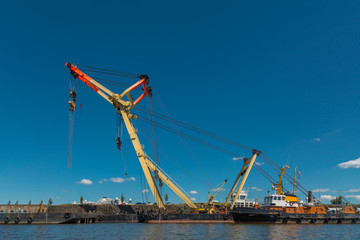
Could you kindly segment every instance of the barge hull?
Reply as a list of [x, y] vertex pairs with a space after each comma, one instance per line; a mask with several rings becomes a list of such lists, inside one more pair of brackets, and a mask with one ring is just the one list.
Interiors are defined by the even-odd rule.
[[274, 223], [286, 224], [290, 223], [301, 224], [317, 224], [315, 223], [329, 224], [333, 223], [338, 224], [353, 224], [360, 223], [360, 216], [355, 214], [297, 214], [285, 213], [281, 211], [268, 210], [262, 209], [236, 208], [232, 213], [233, 218], [235, 223]]
[[146, 216], [145, 221], [147, 223], [234, 223], [234, 222], [231, 215], [227, 214], [201, 214], [203, 213], [195, 214], [183, 214], [170, 213], [166, 214], [155, 214], [150, 216]]

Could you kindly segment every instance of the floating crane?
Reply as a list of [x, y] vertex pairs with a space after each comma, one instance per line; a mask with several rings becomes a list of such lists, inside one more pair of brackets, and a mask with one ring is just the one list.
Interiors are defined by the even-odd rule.
[[240, 180], [241, 177], [242, 179], [231, 204], [230, 209], [231, 210], [233, 210], [235, 204], [237, 199], [241, 192], [242, 188], [243, 188], [249, 174], [255, 162], [257, 156], [261, 154], [262, 152], [258, 150], [254, 149], [252, 151], [253, 154], [251, 158], [250, 159], [244, 158], [244, 163], [229, 193], [225, 203], [225, 205], [226, 207], [236, 187]]
[[[114, 93], [90, 77], [84, 73], [75, 65], [67, 62], [66, 65], [69, 69], [73, 77], [79, 79], [107, 101], [114, 106], [118, 114], [120, 114], [124, 122], [135, 150], [143, 171], [152, 193], [159, 208], [164, 210], [166, 209], [157, 185], [154, 179], [159, 179], [164, 183], [192, 209], [199, 207], [185, 194], [185, 191], [177, 184], [153, 161], [146, 155], [138, 137], [137, 132], [132, 124], [131, 119], [134, 120], [138, 117], [134, 114], [130, 113], [130, 110], [136, 106], [144, 97], [148, 95], [151, 97], [151, 88], [149, 85], [149, 77], [145, 75], [139, 75], [140, 80], [120, 94]], [[135, 101], [129, 93], [139, 87], [143, 87], [143, 92]]]
[[[211, 196], [206, 204], [201, 204], [201, 206], [197, 208], [193, 209], [192, 209], [194, 213], [205, 213], [212, 214], [219, 211], [218, 207], [220, 206], [215, 207], [213, 203], [213, 201], [216, 196], [220, 191], [227, 181], [227, 179], [225, 179], [223, 183], [221, 185], [217, 190], [215, 194]], [[225, 208], [225, 212], [223, 213], [227, 213], [226, 210], [228, 208]], [[221, 203], [220, 205], [222, 205]]]
[[210, 197], [208, 201], [208, 204], [212, 204], [213, 201], [216, 196], [220, 191], [227, 181], [227, 180], [226, 178], [220, 187], [219, 187], [215, 194]]

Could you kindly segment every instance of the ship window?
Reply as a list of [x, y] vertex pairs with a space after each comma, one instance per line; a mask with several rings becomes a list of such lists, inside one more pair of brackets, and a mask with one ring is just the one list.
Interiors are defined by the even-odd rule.
[[282, 197], [282, 200], [285, 200], [285, 197]]
[[245, 199], [245, 196], [240, 196], [240, 199]]

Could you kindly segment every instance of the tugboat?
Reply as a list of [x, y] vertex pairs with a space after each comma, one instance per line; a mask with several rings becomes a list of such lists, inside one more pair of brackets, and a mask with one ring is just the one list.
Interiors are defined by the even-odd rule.
[[251, 208], [237, 207], [231, 212], [235, 223], [293, 223], [301, 224], [302, 223], [339, 223], [337, 224], [346, 223], [360, 223], [360, 216], [356, 214], [356, 212], [352, 206], [346, 206], [342, 207], [341, 211], [337, 211], [337, 213], [331, 213], [326, 207], [319, 203], [312, 203], [312, 192], [308, 191], [308, 202], [304, 203], [294, 194], [287, 192], [286, 193], [282, 191], [282, 179], [284, 174], [288, 168], [287, 166], [283, 166], [281, 170], [279, 182], [275, 184], [273, 188], [277, 192], [274, 194], [270, 194], [264, 198], [264, 203], [258, 208]]

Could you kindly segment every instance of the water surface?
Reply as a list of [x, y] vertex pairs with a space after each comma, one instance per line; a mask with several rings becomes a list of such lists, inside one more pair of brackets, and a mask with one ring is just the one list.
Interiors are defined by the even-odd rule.
[[360, 224], [333, 224], [327, 225], [323, 224], [313, 225], [297, 225], [293, 224], [289, 225], [253, 224], [144, 224], [116, 223], [112, 224], [89, 224], [67, 225], [0, 225], [0, 239], [126, 239], [130, 240], [135, 239], [204, 239], [360, 239]]

